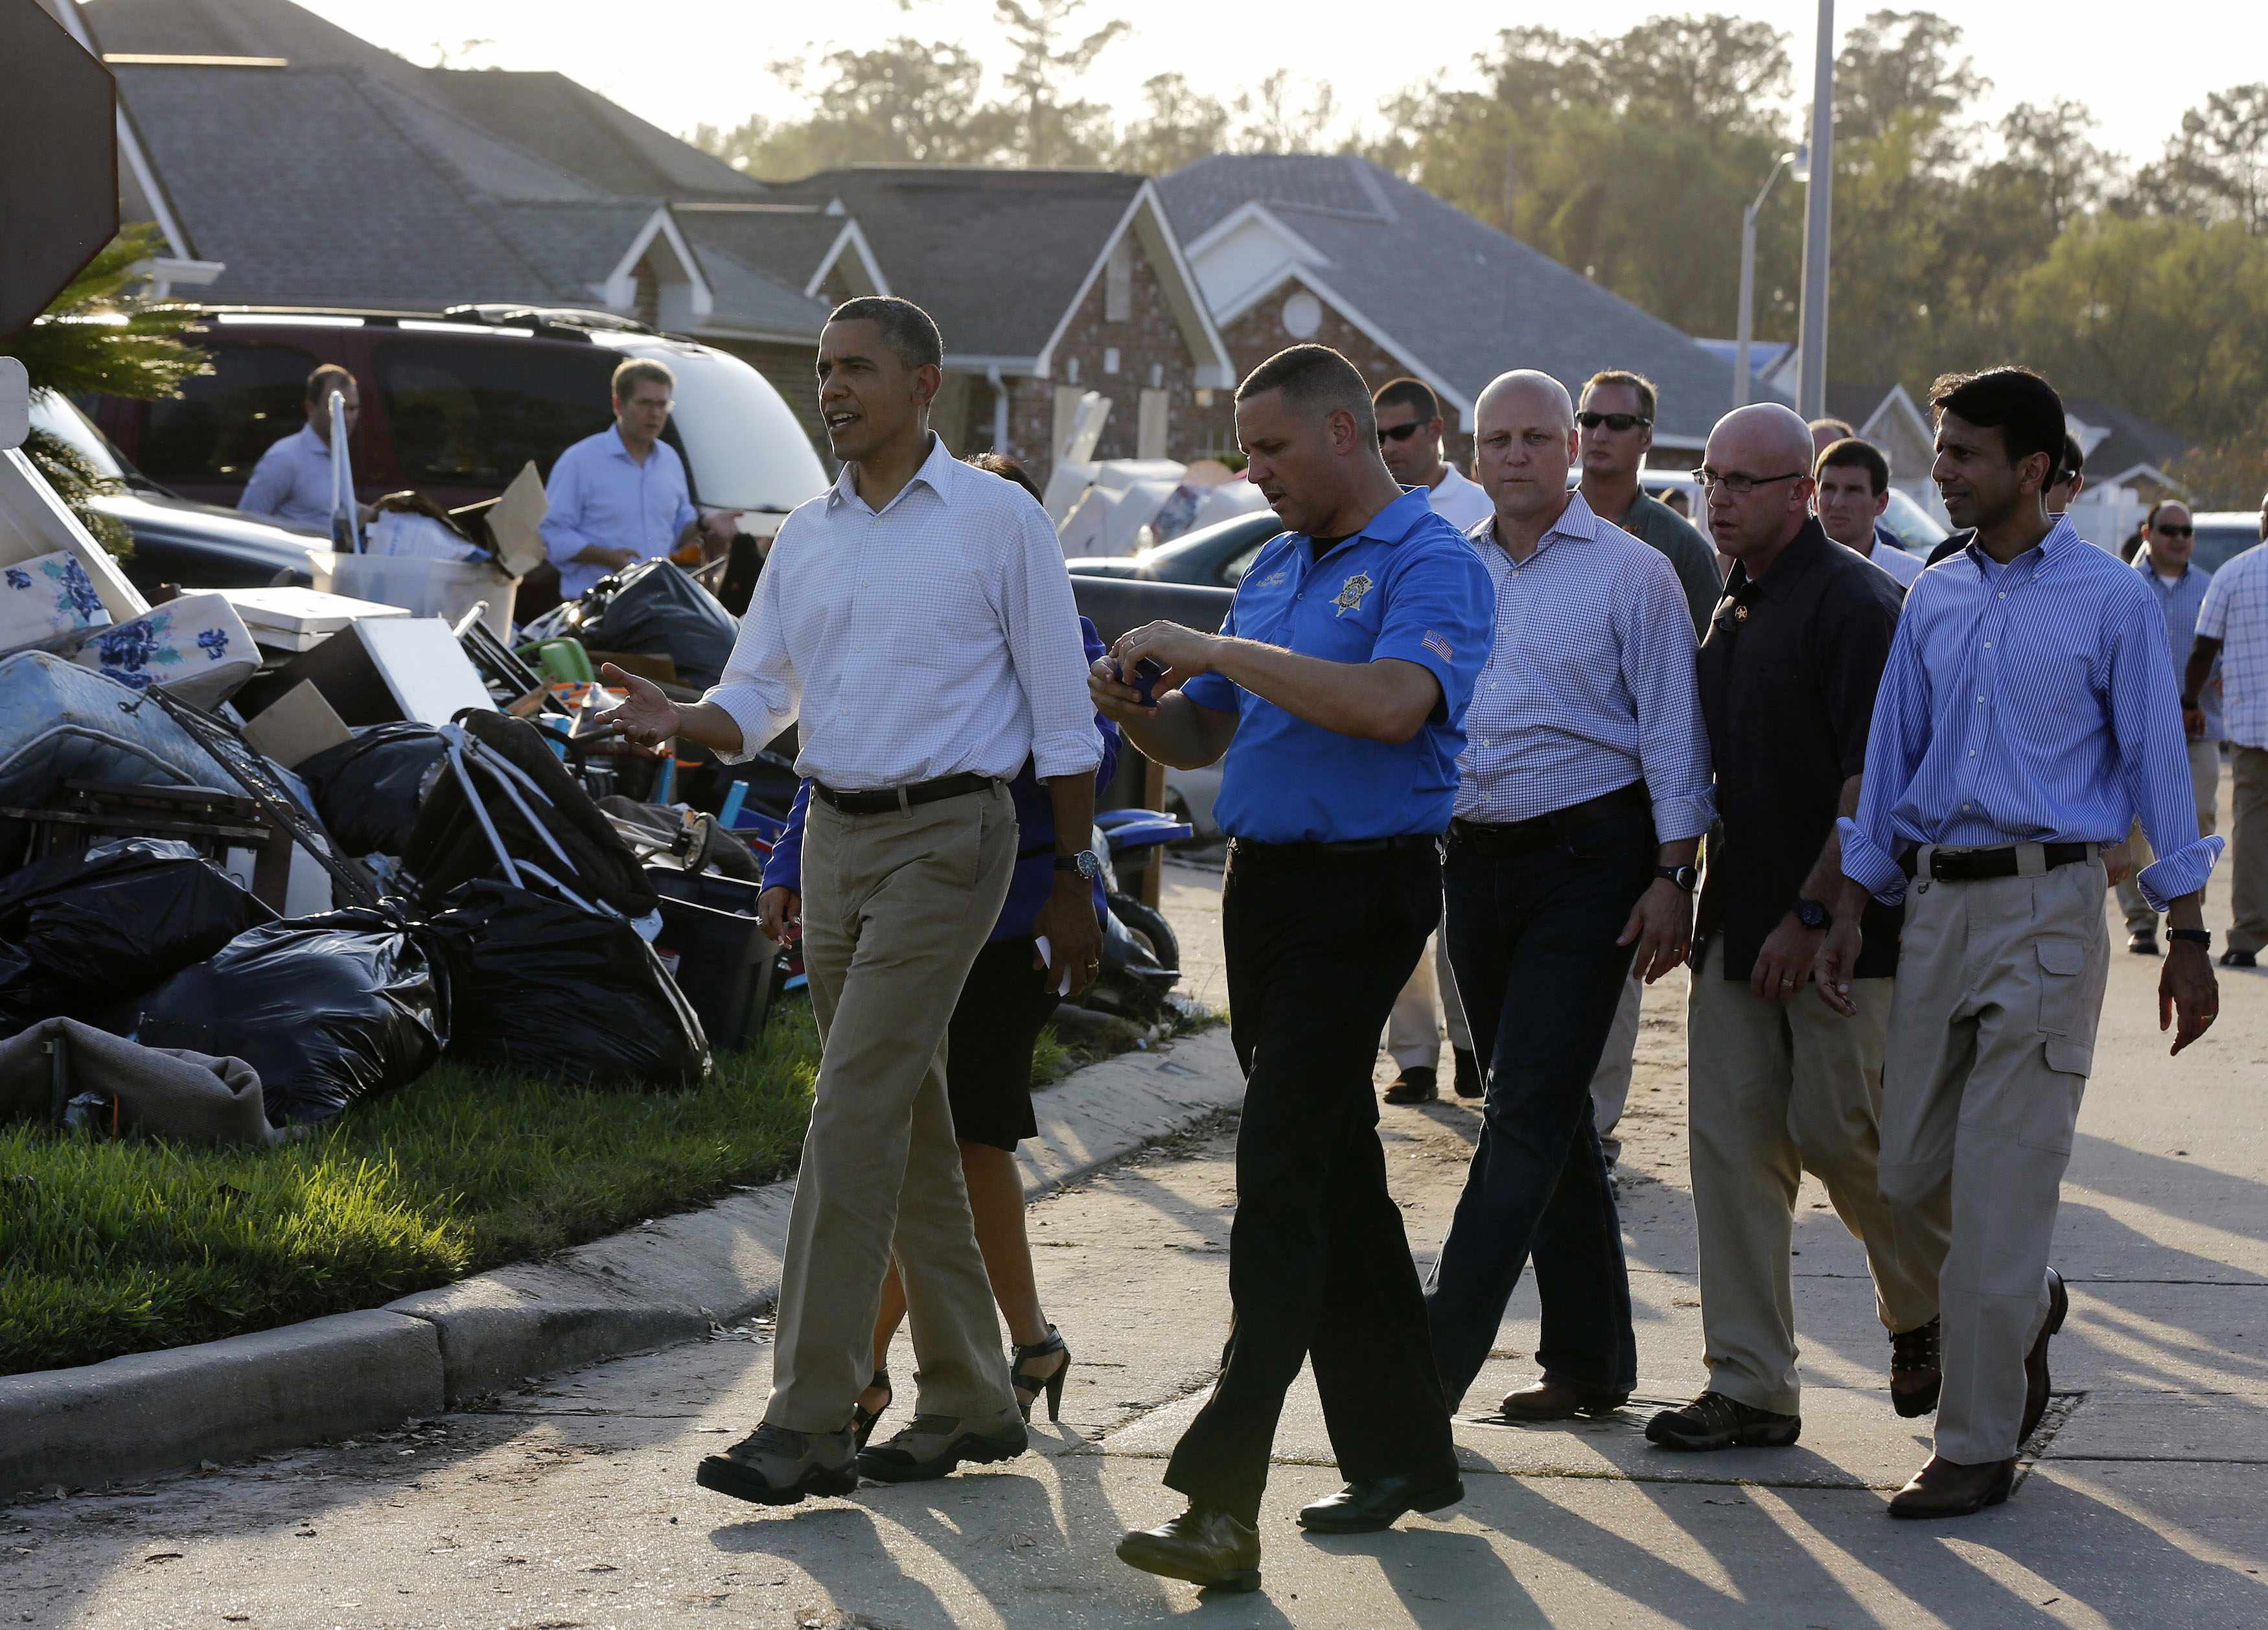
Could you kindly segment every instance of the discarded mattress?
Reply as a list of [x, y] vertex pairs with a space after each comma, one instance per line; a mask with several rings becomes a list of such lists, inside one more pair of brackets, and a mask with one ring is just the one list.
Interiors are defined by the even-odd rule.
[[67, 550], [25, 560], [0, 571], [0, 651], [34, 646], [62, 650], [72, 649], [90, 631], [108, 625], [112, 620], [78, 559]]
[[0, 660], [0, 805], [30, 808], [47, 805], [70, 778], [129, 784], [232, 787], [226, 771], [156, 704], [139, 705], [136, 694], [103, 675], [44, 652], [21, 652]]
[[76, 661], [133, 690], [158, 686], [192, 705], [209, 711], [216, 709], [258, 671], [261, 660], [250, 631], [228, 600], [217, 593], [185, 594], [142, 616], [98, 631], [79, 649]]

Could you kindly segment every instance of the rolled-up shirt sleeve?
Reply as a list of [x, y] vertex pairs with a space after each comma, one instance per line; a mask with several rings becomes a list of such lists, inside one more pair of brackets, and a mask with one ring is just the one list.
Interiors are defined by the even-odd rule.
[[[717, 755], [726, 763], [742, 762], [762, 750], [797, 719], [800, 710], [801, 683], [784, 638], [778, 594], [783, 573], [773, 569], [760, 576], [755, 601], [741, 624], [734, 646], [718, 682], [703, 698], [729, 715], [740, 727], [741, 741], [738, 750]], [[776, 560], [783, 549], [793, 548], [794, 528], [784, 526], [773, 550]], [[1091, 758], [1076, 768], [1088, 768]]]
[[1002, 587], [1001, 607], [1008, 652], [1032, 717], [1034, 773], [1041, 779], [1092, 772], [1102, 754], [1086, 683], [1087, 670], [1075, 599], [1059, 541], [1039, 504], [1027, 500], [1015, 511], [1020, 523], [1012, 539]]
[[1920, 765], [1927, 742], [1929, 697], [1914, 618], [1900, 617], [1876, 693], [1869, 730], [1859, 802], [1856, 816], [1837, 819], [1843, 875], [1866, 888], [1873, 897], [1890, 904], [1903, 898], [1907, 882], [1897, 860], [1892, 815]]
[[1494, 624], [1495, 594], [1485, 567], [1471, 549], [1458, 539], [1451, 547], [1430, 549], [1394, 579], [1373, 653], [1373, 660], [1389, 658], [1414, 663], [1432, 674], [1441, 692], [1436, 715], [1452, 725], [1460, 724], [1490, 650]]
[[[1242, 691], [1233, 682], [1216, 672], [1207, 672], [1183, 682], [1179, 688], [1182, 694], [1194, 704], [1230, 716], [1241, 716]], [[1222, 638], [1238, 638], [1237, 608], [1241, 594], [1241, 588], [1233, 599], [1217, 631]], [[1248, 579], [1256, 574], [1248, 570]]]
[[1667, 558], [1651, 549], [1640, 557], [1616, 616], [1623, 679], [1636, 704], [1638, 756], [1652, 804], [1658, 843], [1668, 844], [1698, 837], [1709, 830], [1715, 815], [1711, 755], [1698, 694], [1693, 623], [1680, 581]]
[[2109, 683], [2111, 729], [2130, 795], [2151, 847], [2160, 858], [2136, 875], [2137, 885], [2152, 911], [2164, 912], [2170, 900], [2203, 890], [2224, 841], [2219, 837], [2200, 837], [2176, 682], [2159, 609], [2137, 595], [2111, 628]]
[[563, 567], [596, 541], [581, 529], [584, 505], [581, 461], [571, 449], [556, 459], [546, 487], [547, 513], [539, 527], [550, 563]]

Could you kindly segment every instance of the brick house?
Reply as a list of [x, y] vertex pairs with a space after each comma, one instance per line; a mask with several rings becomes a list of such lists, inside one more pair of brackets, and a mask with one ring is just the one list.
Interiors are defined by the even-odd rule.
[[[873, 166], [827, 172], [766, 189], [767, 200], [815, 211], [803, 245], [774, 237], [766, 269], [832, 303], [865, 292], [895, 293], [918, 302], [937, 319], [946, 347], [946, 380], [933, 420], [949, 446], [966, 452], [998, 448], [1015, 453], [1043, 485], [1082, 395], [1098, 391], [1111, 402], [1097, 457], [1189, 457], [1230, 444], [1228, 399], [1237, 376], [1152, 181], [1113, 172]], [[823, 238], [826, 247], [814, 260], [803, 253]], [[756, 260], [768, 247], [751, 241], [745, 252]]]
[[1631, 367], [1654, 380], [1660, 391], [1654, 439], [1657, 459], [1690, 465], [1734, 395], [1731, 366], [1683, 334], [1562, 265], [1367, 160], [1346, 155], [1256, 155], [1209, 157], [1162, 179], [1157, 185], [1240, 374], [1288, 344], [1314, 341], [1342, 350], [1374, 385], [1403, 373], [1425, 380], [1442, 401], [1452, 457], [1469, 461], [1472, 403], [1490, 379], [1512, 367], [1542, 368], [1575, 391], [1595, 371]]

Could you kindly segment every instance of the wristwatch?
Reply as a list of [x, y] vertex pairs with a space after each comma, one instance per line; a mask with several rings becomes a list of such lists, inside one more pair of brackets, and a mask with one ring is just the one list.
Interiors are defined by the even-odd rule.
[[1102, 868], [1099, 856], [1093, 850], [1083, 850], [1071, 855], [1056, 854], [1053, 862], [1054, 869], [1060, 873], [1076, 872], [1079, 876], [1091, 881], [1101, 875]]
[[2194, 943], [2209, 949], [2212, 940], [2212, 935], [2208, 930], [2201, 929], [2173, 928], [2167, 931], [2167, 937], [2169, 942], [2183, 942]]
[[1831, 914], [1827, 907], [1820, 902], [1800, 896], [1793, 904], [1793, 913], [1802, 926], [1809, 930], [1821, 930], [1830, 926], [1832, 920]]
[[1697, 869], [1690, 865], [1675, 867], [1656, 866], [1655, 872], [1657, 877], [1672, 882], [1682, 890], [1691, 893], [1697, 886], [1698, 874]]

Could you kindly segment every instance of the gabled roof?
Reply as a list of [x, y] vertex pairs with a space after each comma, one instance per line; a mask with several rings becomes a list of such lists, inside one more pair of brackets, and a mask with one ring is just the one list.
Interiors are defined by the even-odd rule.
[[702, 254], [722, 253], [795, 288], [814, 292], [839, 254], [854, 257], [858, 269], [847, 279], [858, 291], [888, 291], [887, 277], [882, 277], [856, 221], [831, 203], [768, 202], [758, 203], [699, 202], [677, 204], [674, 212]]
[[428, 96], [504, 141], [543, 158], [601, 192], [636, 196], [761, 198], [763, 187], [728, 165], [659, 129], [597, 93], [557, 72], [422, 70], [422, 88]]
[[822, 173], [770, 188], [771, 199], [820, 203], [836, 200], [858, 221], [893, 292], [920, 304], [936, 318], [951, 356], [1030, 361], [1040, 357], [1145, 183], [1142, 176], [1098, 170], [1015, 170], [908, 166], [863, 166]]
[[2080, 422], [2072, 428], [2079, 434], [2079, 424], [2103, 432], [2088, 446], [2087, 434], [2080, 435], [2087, 455], [2087, 473], [2090, 482], [2098, 483], [2139, 471], [2146, 471], [2155, 477], [2164, 468], [2196, 446], [2193, 439], [2099, 398], [2066, 396], [2064, 401], [2067, 419]]
[[[1158, 183], [1175, 230], [1204, 275], [1206, 236], [1245, 206], [1256, 204], [1285, 240], [1281, 274], [1246, 290], [1241, 310], [1290, 282], [1302, 283], [1457, 401], [1469, 404], [1494, 374], [1513, 367], [1541, 367], [1574, 389], [1594, 371], [1633, 367], [1653, 380], [1661, 392], [1657, 439], [1697, 446], [1733, 399], [1731, 365], [1673, 328], [1536, 251], [1363, 159], [1337, 155], [1220, 155], [1196, 162]], [[1232, 320], [1216, 303], [1216, 321]]]

